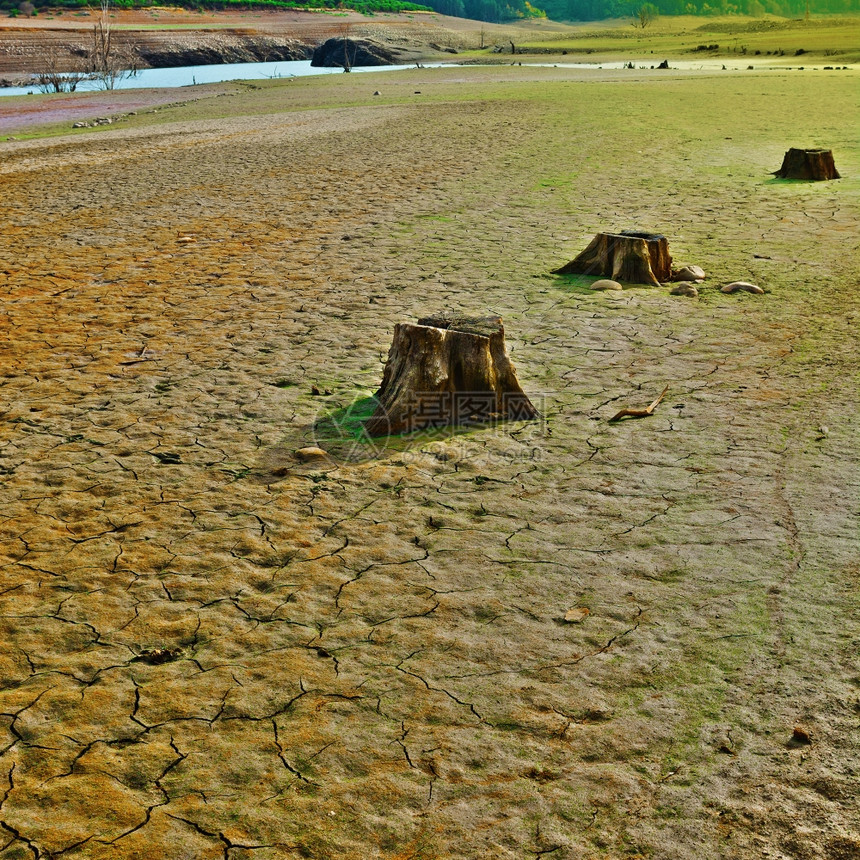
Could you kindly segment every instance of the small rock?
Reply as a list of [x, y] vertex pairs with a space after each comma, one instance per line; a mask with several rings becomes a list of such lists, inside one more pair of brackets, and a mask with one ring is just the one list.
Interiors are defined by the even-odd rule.
[[153, 649], [145, 649], [140, 652], [134, 660], [146, 663], [150, 665], [159, 665], [176, 660], [183, 654], [180, 648], [157, 648]]
[[791, 741], [796, 744], [808, 745], [812, 744], [812, 738], [807, 730], [800, 726], [794, 726]]
[[704, 270], [698, 266], [693, 265], [689, 266], [686, 266], [674, 272], [672, 279], [678, 281], [695, 281], [704, 280], [706, 276]]
[[737, 282], [733, 282], [722, 287], [720, 292], [727, 293], [734, 293], [739, 291], [743, 291], [755, 294], [763, 294], [764, 290], [757, 285], [746, 282], [739, 281]]
[[603, 279], [595, 282], [590, 285], [590, 289], [598, 291], [610, 290], [615, 291], [623, 290], [622, 285], [616, 281], [607, 279]]
[[698, 297], [699, 293], [697, 287], [692, 283], [688, 281], [682, 281], [675, 286], [670, 292], [670, 295], [686, 296], [691, 297]]
[[299, 460], [303, 462], [310, 462], [322, 460], [329, 460], [330, 456], [327, 451], [315, 446], [308, 446], [297, 450], [294, 455]]
[[171, 465], [181, 464], [181, 455], [173, 452], [151, 452], [154, 457], [162, 464]]
[[71, 127], [75, 129], [80, 128], [87, 128], [89, 127], [88, 123], [80, 121], [79, 122], [75, 122]]
[[569, 609], [564, 616], [564, 621], [571, 623], [580, 623], [586, 619], [590, 613], [589, 607], [582, 606]]

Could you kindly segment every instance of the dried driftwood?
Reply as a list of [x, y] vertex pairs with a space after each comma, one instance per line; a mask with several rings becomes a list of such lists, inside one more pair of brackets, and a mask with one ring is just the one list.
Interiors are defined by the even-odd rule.
[[623, 409], [608, 420], [614, 422], [626, 417], [640, 418], [652, 415], [655, 409], [664, 398], [670, 387], [667, 385], [656, 399], [647, 407], [643, 409]]

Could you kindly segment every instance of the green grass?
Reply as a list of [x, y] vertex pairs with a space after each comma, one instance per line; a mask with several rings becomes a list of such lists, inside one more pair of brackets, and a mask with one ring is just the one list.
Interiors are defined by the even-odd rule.
[[[618, 58], [667, 57], [701, 59], [710, 57], [775, 56], [784, 62], [797, 62], [796, 53], [800, 49], [815, 57], [818, 62], [827, 59], [844, 63], [860, 62], [860, 16], [804, 20], [776, 19], [753, 19], [742, 17], [704, 19], [700, 17], [662, 18], [646, 29], [634, 28], [627, 22], [579, 25], [575, 34], [552, 39], [524, 41], [520, 47], [525, 51], [532, 49], [557, 53], [589, 54], [601, 59]], [[720, 45], [716, 51], [697, 51], [698, 45]]]

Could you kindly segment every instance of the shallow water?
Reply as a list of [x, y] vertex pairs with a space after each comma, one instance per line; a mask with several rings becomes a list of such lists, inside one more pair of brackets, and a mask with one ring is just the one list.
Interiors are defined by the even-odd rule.
[[[312, 67], [309, 60], [201, 65], [142, 70], [118, 82], [115, 89], [165, 88], [189, 86], [237, 80], [256, 80], [343, 73], [343, 69]], [[749, 68], [749, 62], [695, 61], [671, 60], [670, 69], [690, 71], [738, 70]], [[627, 62], [606, 62], [602, 63], [509, 63], [513, 65], [575, 69], [592, 69], [620, 70], [627, 67]], [[0, 96], [35, 94], [40, 92], [36, 85], [21, 87], [0, 87]], [[370, 67], [353, 67], [352, 73], [390, 71], [415, 67], [411, 65], [385, 65]], [[100, 89], [95, 82], [83, 82], [78, 85], [77, 92], [96, 91]], [[447, 67], [462, 68], [464, 64], [448, 63], [421, 63], [424, 68]], [[636, 70], [656, 69], [658, 61], [634, 63]], [[769, 64], [758, 62], [756, 68], [770, 68]]]
[[[117, 83], [116, 89], [128, 89], [178, 87], [235, 80], [258, 80], [338, 73], [342, 74], [344, 69], [311, 67], [310, 60], [297, 61], [286, 61], [186, 66], [170, 68], [146, 69]], [[38, 86], [0, 88], [0, 96], [40, 93]], [[372, 67], [353, 67], [352, 72], [385, 71], [406, 68], [402, 65]], [[96, 91], [101, 88], [94, 82], [83, 82], [78, 85], [77, 92]]]

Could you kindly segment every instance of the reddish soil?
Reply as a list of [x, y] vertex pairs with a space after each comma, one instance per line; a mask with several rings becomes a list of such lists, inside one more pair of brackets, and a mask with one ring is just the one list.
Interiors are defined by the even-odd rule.
[[[0, 135], [16, 135], [27, 134], [32, 129], [57, 124], [70, 125], [75, 122], [88, 120], [98, 117], [110, 117], [115, 121], [122, 121], [133, 112], [145, 112], [162, 106], [177, 104], [177, 90], [173, 88], [108, 91], [41, 96], [37, 99], [12, 97], [0, 99]], [[230, 83], [203, 86], [182, 90], [183, 103], [202, 98], [208, 98], [230, 90]]]

